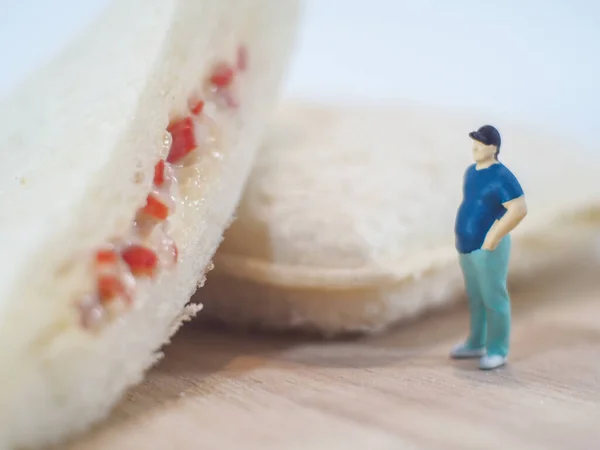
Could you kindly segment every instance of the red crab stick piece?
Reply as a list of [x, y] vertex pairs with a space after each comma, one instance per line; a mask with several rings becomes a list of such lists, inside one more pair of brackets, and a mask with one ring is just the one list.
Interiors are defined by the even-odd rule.
[[197, 116], [201, 114], [204, 108], [205, 104], [203, 100], [198, 100], [190, 102], [190, 110], [193, 115]]
[[166, 220], [169, 214], [169, 210], [167, 206], [160, 200], [152, 194], [148, 194], [146, 204], [143, 209], [143, 213], [147, 215], [155, 218], [159, 220]]
[[154, 174], [154, 185], [158, 187], [162, 186], [164, 184], [165, 180], [165, 160], [161, 160], [156, 164]]
[[153, 276], [158, 264], [158, 256], [154, 251], [146, 247], [139, 245], [132, 245], [122, 250], [122, 258], [129, 267], [134, 276], [147, 276], [151, 277]]
[[112, 250], [99, 250], [96, 254], [96, 262], [101, 265], [108, 264], [112, 265], [118, 263], [118, 255], [116, 251]]
[[186, 117], [186, 118], [173, 122], [168, 126], [167, 131], [172, 135], [172, 142], [170, 151], [166, 162], [172, 163], [176, 163], [180, 161], [197, 147], [194, 131], [194, 125], [191, 117]]
[[216, 87], [223, 88], [228, 86], [232, 83], [234, 75], [234, 70], [229, 64], [222, 63], [217, 65], [213, 73], [210, 78], [210, 82]]
[[129, 300], [128, 296], [126, 294], [126, 290], [124, 285], [117, 277], [110, 275], [103, 275], [98, 278], [98, 291], [101, 303], [107, 303], [119, 297]]

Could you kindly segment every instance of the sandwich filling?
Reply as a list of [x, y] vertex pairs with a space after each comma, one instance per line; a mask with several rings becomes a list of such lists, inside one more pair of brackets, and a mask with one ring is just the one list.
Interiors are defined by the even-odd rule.
[[179, 258], [177, 245], [171, 235], [171, 218], [178, 203], [182, 201], [180, 186], [186, 184], [197, 172], [192, 170], [199, 162], [199, 153], [214, 146], [217, 140], [218, 116], [219, 111], [235, 110], [239, 105], [238, 91], [240, 75], [247, 70], [248, 58], [246, 47], [239, 45], [235, 61], [217, 63], [204, 82], [200, 95], [194, 95], [189, 98], [187, 112], [170, 121], [164, 135], [163, 144], [166, 156], [155, 164], [152, 189], [147, 196], [145, 205], [138, 210], [127, 234], [111, 241], [93, 253], [94, 289], [77, 301], [80, 324], [86, 329], [97, 329], [133, 305], [139, 280], [154, 280], [161, 271], [170, 270], [176, 266]]

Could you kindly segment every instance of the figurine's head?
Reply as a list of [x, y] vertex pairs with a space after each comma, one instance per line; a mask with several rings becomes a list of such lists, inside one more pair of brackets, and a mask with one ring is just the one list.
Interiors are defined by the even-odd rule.
[[479, 163], [485, 162], [494, 159], [498, 160], [498, 155], [500, 151], [501, 141], [500, 134], [496, 128], [490, 125], [485, 125], [476, 130], [468, 134], [473, 140], [473, 156], [475, 161]]

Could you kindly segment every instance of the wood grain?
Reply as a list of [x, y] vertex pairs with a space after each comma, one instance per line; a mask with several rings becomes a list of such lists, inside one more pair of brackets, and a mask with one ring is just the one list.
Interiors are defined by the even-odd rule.
[[181, 449], [330, 449], [418, 449], [463, 450], [468, 449], [589, 450], [600, 447], [600, 262], [590, 258], [512, 288], [514, 322], [509, 366], [494, 372], [477, 371], [475, 361], [453, 362], [446, 357], [451, 346], [465, 335], [468, 317], [464, 305], [406, 324], [380, 336], [323, 342], [296, 336], [234, 335], [193, 324], [186, 326], [166, 350], [166, 357], [141, 386], [131, 389], [109, 419], [89, 433], [62, 447], [70, 450]]

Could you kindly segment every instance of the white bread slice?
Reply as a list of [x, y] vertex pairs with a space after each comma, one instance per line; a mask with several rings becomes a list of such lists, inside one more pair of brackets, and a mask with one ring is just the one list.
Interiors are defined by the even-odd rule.
[[[0, 106], [0, 239], [2, 244], [0, 294], [0, 449], [38, 447], [82, 430], [106, 415], [128, 386], [141, 380], [145, 370], [161, 356], [159, 350], [185, 317], [199, 308], [185, 306], [207, 269], [235, 207], [278, 91], [293, 45], [300, 4], [297, 0], [121, 0], [115, 1], [57, 57], [26, 80]], [[155, 165], [182, 141], [171, 124], [191, 115], [191, 108], [198, 114], [192, 118], [197, 148], [167, 168], [178, 183], [154, 183]], [[141, 239], [140, 229], [152, 222], [141, 212], [151, 191], [170, 208], [168, 219], [157, 222], [153, 237]], [[116, 243], [117, 265], [95, 263], [96, 252], [112, 242]], [[125, 282], [132, 298], [111, 293]], [[147, 250], [131, 252], [130, 242], [142, 243]], [[153, 276], [130, 273], [143, 265]], [[205, 101], [203, 112], [199, 110], [197, 99]], [[101, 274], [114, 273], [115, 277], [99, 279]]]
[[[469, 132], [488, 122], [484, 116], [451, 113], [413, 106], [363, 107], [287, 104], [281, 109], [267, 145], [260, 151], [234, 221], [215, 257], [215, 267], [205, 287], [195, 297], [206, 306], [201, 319], [216, 320], [234, 325], [312, 331], [329, 335], [347, 332], [377, 332], [396, 322], [460, 298], [464, 290], [454, 246], [454, 219], [460, 200], [464, 170], [472, 163]], [[599, 220], [584, 215], [600, 205], [600, 185], [597, 181], [600, 165], [593, 152], [499, 119], [495, 122], [504, 137], [500, 157], [515, 173], [524, 187], [530, 213], [513, 234], [511, 281], [531, 276], [551, 263], [577, 254], [577, 247], [588, 247]]]

